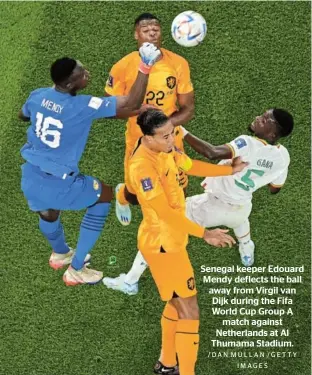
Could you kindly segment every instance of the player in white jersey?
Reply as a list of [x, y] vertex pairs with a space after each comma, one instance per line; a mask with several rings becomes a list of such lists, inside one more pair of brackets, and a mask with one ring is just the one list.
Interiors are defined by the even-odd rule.
[[[278, 193], [286, 180], [290, 161], [289, 153], [285, 147], [276, 142], [281, 138], [291, 134], [293, 127], [293, 118], [287, 111], [280, 109], [269, 109], [262, 116], [258, 116], [249, 128], [255, 136], [241, 135], [229, 143], [219, 146], [214, 146], [194, 136], [181, 127], [184, 134], [185, 141], [196, 151], [211, 160], [223, 160], [219, 163], [232, 163], [233, 158], [239, 157], [245, 162], [249, 163], [247, 168], [237, 174], [229, 176], [206, 178], [201, 184], [205, 191], [204, 193], [186, 198], [186, 216], [191, 220], [205, 227], [211, 227], [223, 225], [233, 229], [239, 243], [239, 250], [242, 262], [246, 266], [251, 266], [254, 262], [254, 244], [250, 236], [250, 228], [249, 217], [252, 207], [252, 193], [263, 186], [268, 185], [272, 194]], [[116, 278], [104, 278], [103, 283], [110, 288], [120, 290], [128, 294], [136, 294], [138, 289], [138, 281], [146, 266], [142, 255], [138, 253], [133, 265], [127, 275], [123, 274]]]

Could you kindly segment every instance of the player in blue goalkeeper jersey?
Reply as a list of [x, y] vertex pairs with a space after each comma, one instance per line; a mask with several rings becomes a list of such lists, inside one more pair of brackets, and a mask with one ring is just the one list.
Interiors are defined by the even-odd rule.
[[[22, 166], [22, 190], [31, 210], [39, 213], [39, 228], [50, 244], [53, 250], [49, 263], [55, 269], [70, 265], [62, 277], [66, 285], [91, 284], [99, 282], [103, 278], [103, 273], [86, 267], [90, 259], [89, 253], [94, 246], [102, 230], [110, 208], [110, 203], [113, 197], [112, 188], [104, 183], [98, 178], [81, 174], [78, 165], [85, 147], [93, 120], [101, 118], [127, 118], [135, 110], [139, 109], [144, 99], [150, 69], [159, 57], [160, 50], [152, 44], [147, 43], [140, 48], [141, 60], [137, 77], [128, 96], [96, 97], [89, 95], [77, 95], [78, 91], [85, 88], [88, 83], [89, 73], [79, 61], [69, 58], [58, 59], [51, 65], [51, 78], [54, 83], [53, 87], [37, 89], [31, 93], [19, 114], [20, 120], [32, 122], [27, 131], [27, 142], [20, 151], [25, 162]], [[82, 221], [76, 251], [70, 249], [66, 242], [60, 216], [61, 210], [78, 210], [87, 208], [86, 213]]]

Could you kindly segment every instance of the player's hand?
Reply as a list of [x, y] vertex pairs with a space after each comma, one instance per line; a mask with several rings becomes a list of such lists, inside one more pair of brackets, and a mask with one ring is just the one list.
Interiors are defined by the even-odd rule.
[[236, 244], [236, 242], [231, 236], [227, 234], [228, 230], [224, 230], [217, 228], [219, 229], [209, 230], [205, 229], [203, 239], [209, 244], [216, 247], [228, 247], [226, 246], [232, 247], [232, 245]]
[[150, 43], [143, 43], [139, 50], [139, 53], [143, 63], [147, 66], [151, 68], [160, 57], [161, 56], [161, 52], [154, 44]]
[[232, 170], [233, 168], [232, 174], [233, 174], [237, 173], [241, 171], [249, 165], [249, 163], [247, 162], [243, 162], [241, 158], [239, 157], [237, 157], [232, 160]]

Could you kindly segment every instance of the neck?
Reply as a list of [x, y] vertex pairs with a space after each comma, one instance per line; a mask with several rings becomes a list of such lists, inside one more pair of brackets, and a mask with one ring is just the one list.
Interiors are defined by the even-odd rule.
[[266, 139], [262, 137], [255, 135], [256, 137], [267, 143], [271, 145], [275, 145], [276, 141], [277, 140], [272, 140]]
[[55, 85], [52, 87], [54, 87], [56, 91], [74, 96], [76, 95], [76, 92], [71, 92], [67, 89], [64, 88], [59, 85]]
[[159, 152], [160, 151], [156, 150], [152, 147], [150, 145], [146, 140], [146, 139], [143, 135], [142, 141], [142, 145], [146, 148], [153, 153], [158, 154]]

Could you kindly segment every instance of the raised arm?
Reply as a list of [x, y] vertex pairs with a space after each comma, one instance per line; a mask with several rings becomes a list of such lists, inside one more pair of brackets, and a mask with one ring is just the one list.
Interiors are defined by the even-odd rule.
[[182, 125], [186, 123], [191, 120], [194, 116], [194, 110], [195, 106], [194, 101], [194, 92], [192, 91], [186, 94], [178, 94], [178, 98], [179, 110], [173, 113], [170, 117], [171, 122], [175, 126]]
[[117, 96], [117, 101], [116, 116], [120, 118], [126, 118], [132, 116], [134, 111], [139, 110], [144, 100], [150, 71], [155, 62], [158, 60], [161, 54], [160, 50], [152, 44], [148, 43], [145, 43], [140, 47], [139, 52], [142, 60], [141, 60], [137, 77], [128, 95], [126, 96]]
[[175, 63], [177, 72], [177, 100], [179, 109], [170, 116], [170, 119], [173, 125], [176, 126], [185, 124], [189, 121], [194, 117], [194, 111], [195, 107], [194, 100], [194, 94], [193, 87], [191, 79], [190, 70], [188, 62], [184, 58], [180, 57], [175, 57], [176, 61]]
[[195, 151], [207, 158], [211, 160], [215, 160], [230, 159], [234, 156], [231, 149], [228, 145], [224, 144], [224, 145], [215, 146], [199, 138], [188, 132], [183, 127], [184, 139]]

